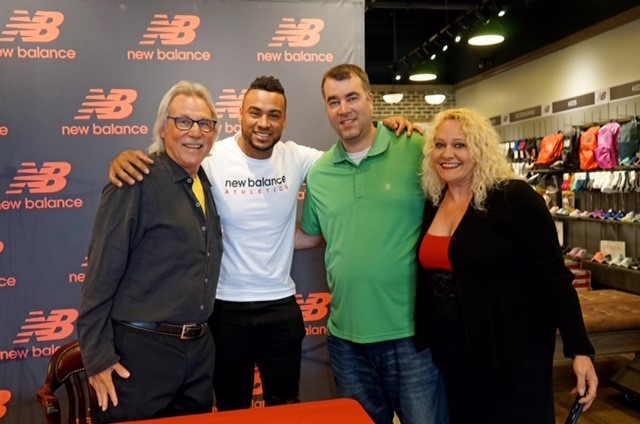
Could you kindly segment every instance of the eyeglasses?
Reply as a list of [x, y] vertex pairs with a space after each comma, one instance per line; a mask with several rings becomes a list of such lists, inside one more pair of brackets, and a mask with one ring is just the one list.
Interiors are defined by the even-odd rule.
[[187, 131], [191, 129], [194, 123], [198, 123], [199, 129], [203, 132], [212, 132], [215, 128], [217, 121], [208, 119], [194, 120], [190, 118], [186, 117], [178, 117], [166, 116], [170, 119], [173, 119], [175, 124], [176, 128], [183, 131]]

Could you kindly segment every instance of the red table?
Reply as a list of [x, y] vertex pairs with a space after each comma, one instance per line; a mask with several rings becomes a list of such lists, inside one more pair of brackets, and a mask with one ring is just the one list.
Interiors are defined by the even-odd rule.
[[297, 404], [221, 412], [137, 421], [131, 421], [126, 424], [138, 423], [143, 424], [191, 424], [196, 423], [201, 424], [238, 424], [242, 423], [277, 424], [369, 424], [373, 422], [358, 402], [351, 399], [334, 399], [322, 401], [306, 402]]

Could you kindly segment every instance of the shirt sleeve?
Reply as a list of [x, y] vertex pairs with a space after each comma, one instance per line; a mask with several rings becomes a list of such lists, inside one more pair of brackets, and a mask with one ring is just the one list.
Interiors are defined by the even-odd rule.
[[530, 260], [529, 268], [535, 275], [535, 280], [540, 286], [544, 298], [549, 300], [553, 315], [563, 341], [563, 352], [566, 357], [571, 357], [577, 354], [593, 355], [594, 351], [586, 333], [580, 305], [576, 290], [572, 285], [573, 275], [565, 265], [559, 244], [554, 222], [541, 196], [532, 189], [526, 182], [518, 181], [511, 184], [507, 195], [510, 202], [515, 205], [515, 225], [519, 234], [519, 245], [523, 246], [521, 254]]
[[312, 191], [308, 184], [307, 184], [304, 203], [302, 219], [301, 220], [301, 229], [306, 233], [310, 235], [322, 235], [322, 230], [319, 222], [315, 204], [312, 193]]
[[130, 247], [135, 241], [135, 230], [139, 220], [140, 184], [118, 188], [109, 184], [104, 189], [94, 223], [93, 231], [88, 253], [88, 266], [87, 277], [83, 287], [83, 291], [78, 322], [78, 332], [83, 360], [88, 375], [94, 375], [106, 369], [119, 361], [119, 357], [115, 352], [111, 314], [115, 296], [127, 266]]

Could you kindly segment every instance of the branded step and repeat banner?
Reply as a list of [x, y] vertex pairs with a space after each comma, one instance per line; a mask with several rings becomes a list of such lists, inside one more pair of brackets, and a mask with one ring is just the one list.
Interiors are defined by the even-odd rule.
[[[87, 0], [2, 0], [0, 8], [0, 423], [43, 423], [43, 414], [34, 396], [44, 381], [48, 361], [57, 348], [76, 337], [76, 321], [87, 264], [87, 247], [102, 187], [107, 183], [108, 162], [123, 149], [147, 149], [157, 108], [162, 95], [178, 80], [187, 79], [205, 84], [213, 95], [222, 128], [221, 139], [239, 131], [238, 110], [246, 88], [257, 75], [274, 75], [282, 81], [288, 96], [288, 124], [283, 138], [326, 150], [337, 139], [327, 121], [320, 90], [321, 77], [329, 67], [345, 62], [364, 64], [364, 1], [121, 0], [117, 1]], [[321, 249], [296, 253], [292, 272], [298, 286], [298, 300], [303, 312], [307, 334], [304, 344], [301, 396], [303, 401], [329, 398], [335, 395], [325, 346], [326, 322], [330, 298], [326, 284]], [[262, 406], [259, 375], [255, 385], [255, 406]]]

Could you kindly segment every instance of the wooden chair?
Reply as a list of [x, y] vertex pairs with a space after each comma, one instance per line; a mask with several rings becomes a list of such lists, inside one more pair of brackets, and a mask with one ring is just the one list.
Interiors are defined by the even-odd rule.
[[36, 394], [36, 398], [43, 407], [46, 418], [46, 424], [59, 424], [63, 423], [60, 405], [56, 392], [63, 384], [65, 388], [67, 401], [67, 423], [71, 424], [86, 423], [91, 423], [91, 407], [97, 404], [94, 390], [89, 386], [82, 360], [78, 340], [74, 340], [60, 347], [51, 358], [48, 367], [46, 381]]

